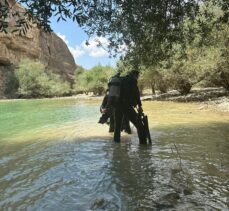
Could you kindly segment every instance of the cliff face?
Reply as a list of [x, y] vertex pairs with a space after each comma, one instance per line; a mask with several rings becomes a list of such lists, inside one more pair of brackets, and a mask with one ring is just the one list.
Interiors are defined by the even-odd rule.
[[[0, 33], [0, 97], [3, 96], [5, 79], [7, 71], [11, 71], [13, 67], [17, 66], [21, 59], [26, 58], [39, 61], [45, 65], [46, 69], [51, 71], [61, 76], [64, 81], [72, 82], [72, 77], [76, 68], [75, 62], [73, 57], [70, 52], [66, 44], [54, 33], [46, 33], [37, 28], [34, 26], [30, 28], [25, 36], [19, 36], [18, 34], [4, 33]], [[22, 8], [18, 5], [15, 9], [21, 10]]]
[[33, 60], [39, 60], [44, 64], [46, 68], [51, 70], [55, 73], [60, 74], [63, 79], [66, 80], [71, 81], [71, 77], [76, 67], [74, 59], [66, 45], [58, 36], [53, 33], [45, 33], [35, 28], [31, 28], [25, 36], [22, 37], [17, 35], [7, 34], [0, 33], [0, 66], [4, 66], [12, 64], [17, 65], [21, 59], [25, 58], [29, 58]]

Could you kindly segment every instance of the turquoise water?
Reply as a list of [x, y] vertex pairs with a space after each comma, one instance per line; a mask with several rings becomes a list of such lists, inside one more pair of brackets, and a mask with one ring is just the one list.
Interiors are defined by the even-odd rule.
[[72, 100], [29, 100], [25, 101], [13, 101], [4, 103], [0, 103], [0, 123], [0, 140], [6, 140], [10, 138], [15, 138], [19, 135], [23, 135], [25, 139], [29, 132], [36, 131], [41, 132], [47, 129], [56, 128], [72, 123], [74, 124], [77, 121], [82, 120], [82, 117], [86, 121], [90, 119], [98, 118], [98, 109], [97, 105], [90, 105], [84, 106], [84, 102], [79, 102]]
[[132, 136], [122, 133], [122, 143], [117, 144], [112, 141], [112, 134], [108, 134], [108, 127], [97, 123], [100, 116], [99, 109], [99, 101], [81, 101], [74, 99], [62, 99], [46, 100], [31, 100], [0, 102], [0, 210], [83, 210], [179, 210], [228, 210], [229, 176], [229, 114], [215, 111], [210, 108], [202, 110], [198, 104], [190, 104], [159, 102], [144, 102], [143, 107], [149, 119], [151, 134], [153, 141], [153, 146], [139, 146], [135, 129], [132, 127], [133, 132]]

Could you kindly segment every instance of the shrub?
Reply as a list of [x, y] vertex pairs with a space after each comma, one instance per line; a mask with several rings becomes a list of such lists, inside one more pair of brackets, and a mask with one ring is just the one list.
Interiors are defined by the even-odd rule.
[[100, 95], [104, 93], [107, 88], [108, 81], [111, 76], [115, 74], [115, 71], [109, 66], [104, 66], [98, 65], [91, 68], [93, 69], [81, 71], [76, 71], [76, 75], [75, 78], [76, 78], [75, 82], [74, 89], [76, 93], [85, 93], [92, 92], [96, 95]]
[[23, 97], [44, 97], [61, 96], [70, 92], [70, 86], [67, 82], [63, 82], [57, 74], [51, 73], [47, 74], [45, 71], [44, 65], [39, 62], [34, 62], [30, 60], [26, 59], [27, 60], [22, 60], [19, 65], [19, 68], [16, 73], [19, 82], [19, 86], [18, 93]]
[[170, 82], [171, 80], [167, 70], [161, 70], [158, 72], [157, 73], [155, 77], [155, 81], [156, 87], [161, 93], [166, 93], [171, 86], [170, 87]]
[[14, 97], [14, 96], [18, 89], [19, 85], [18, 79], [17, 78], [13, 69], [11, 70], [9, 70], [6, 74], [6, 78], [5, 87], [4, 94], [9, 97]]

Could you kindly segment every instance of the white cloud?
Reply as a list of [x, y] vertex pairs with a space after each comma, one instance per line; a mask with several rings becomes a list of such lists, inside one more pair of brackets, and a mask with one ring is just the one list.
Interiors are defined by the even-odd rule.
[[[109, 44], [109, 42], [106, 38], [102, 37], [94, 37], [88, 41], [89, 45], [86, 45], [86, 41], [81, 44], [81, 45], [86, 52], [90, 55], [88, 56], [95, 57], [105, 57], [109, 56], [108, 52], [106, 50]], [[102, 46], [97, 46], [100, 45]]]
[[[71, 46], [65, 35], [60, 34], [62, 33], [57, 33], [57, 34], [67, 45], [75, 60], [81, 56], [87, 54], [91, 57], [97, 58], [100, 57], [105, 57], [109, 56], [108, 52], [106, 50], [109, 44], [109, 42], [106, 38], [102, 37], [96, 37], [89, 39], [88, 43], [90, 44], [88, 45], [86, 45], [86, 40], [81, 43], [80, 46], [76, 45], [75, 47]], [[97, 45], [101, 44], [100, 45], [100, 46]]]
[[73, 47], [69, 44], [69, 42], [66, 37], [66, 36], [59, 33], [56, 34], [67, 44], [67, 45], [69, 49], [75, 60], [81, 56], [85, 54], [85, 52], [82, 48], [82, 47], [75, 45], [77, 46]]
[[68, 45], [69, 45], [69, 43], [67, 39], [66, 40], [66, 36], [59, 33], [56, 34]]
[[75, 59], [76, 59], [85, 54], [85, 51], [80, 48], [80, 46], [75, 46], [75, 48], [74, 48], [70, 46], [68, 46], [69, 49]]

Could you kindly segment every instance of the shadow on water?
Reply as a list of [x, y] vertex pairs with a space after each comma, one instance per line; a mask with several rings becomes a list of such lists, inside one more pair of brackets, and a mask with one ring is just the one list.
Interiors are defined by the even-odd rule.
[[[227, 130], [215, 131], [215, 137], [209, 128], [226, 128], [228, 124], [209, 124], [202, 126], [192, 126], [181, 129], [173, 127], [159, 130], [151, 130], [154, 142], [152, 146], [139, 146], [135, 132], [132, 137], [126, 136], [121, 144], [113, 143], [110, 136], [89, 136], [85, 138], [70, 137], [64, 140], [24, 142], [11, 145], [5, 144], [4, 150], [8, 155], [1, 150], [0, 167], [0, 204], [1, 210], [18, 210], [22, 209], [33, 210], [138, 210], [226, 210], [228, 205], [228, 150]], [[222, 135], [217, 139], [217, 133]], [[204, 133], [205, 129], [209, 134]]]
[[[112, 136], [107, 133], [108, 128], [97, 124], [98, 116], [95, 115], [97, 107], [74, 106], [69, 102], [68, 109], [58, 104], [58, 108], [52, 109], [56, 105], [51, 102], [49, 107], [44, 107], [45, 114], [38, 118], [32, 110], [27, 125], [31, 126], [31, 136], [25, 133], [11, 140], [7, 135], [5, 141], [0, 140], [0, 210], [78, 210], [125, 210], [129, 211], [160, 210], [227, 210], [228, 206], [229, 178], [229, 157], [228, 153], [229, 145], [229, 123], [225, 120], [219, 120], [217, 114], [212, 121], [202, 121], [209, 116], [196, 110], [191, 114], [184, 109], [176, 110], [173, 105], [167, 105], [170, 112], [155, 110], [151, 111], [154, 104], [150, 104], [148, 108], [153, 146], [140, 146], [137, 139], [136, 132], [131, 136], [123, 136], [122, 142], [118, 144], [112, 142]], [[54, 120], [46, 121], [45, 116], [51, 117], [50, 109], [55, 111]], [[0, 126], [4, 129], [16, 127], [10, 124]], [[61, 125], [55, 124], [59, 118], [66, 121]], [[30, 124], [32, 118], [37, 118], [33, 128]], [[14, 120], [9, 112], [4, 117]], [[183, 115], [175, 113], [179, 110]], [[81, 113], [77, 108], [84, 109]], [[16, 124], [21, 123], [17, 118]], [[23, 116], [22, 110], [19, 117]], [[45, 123], [45, 127], [39, 127]]]
[[110, 171], [112, 176], [112, 183], [115, 184], [117, 189], [120, 194], [119, 197], [121, 201], [120, 206], [120, 210], [133, 210], [150, 208], [151, 210], [156, 206], [152, 198], [152, 194], [154, 189], [154, 184], [155, 168], [152, 163], [152, 154], [150, 146], [142, 146], [134, 145], [130, 143], [125, 143], [120, 145], [116, 143], [112, 151], [112, 156], [111, 167]]

